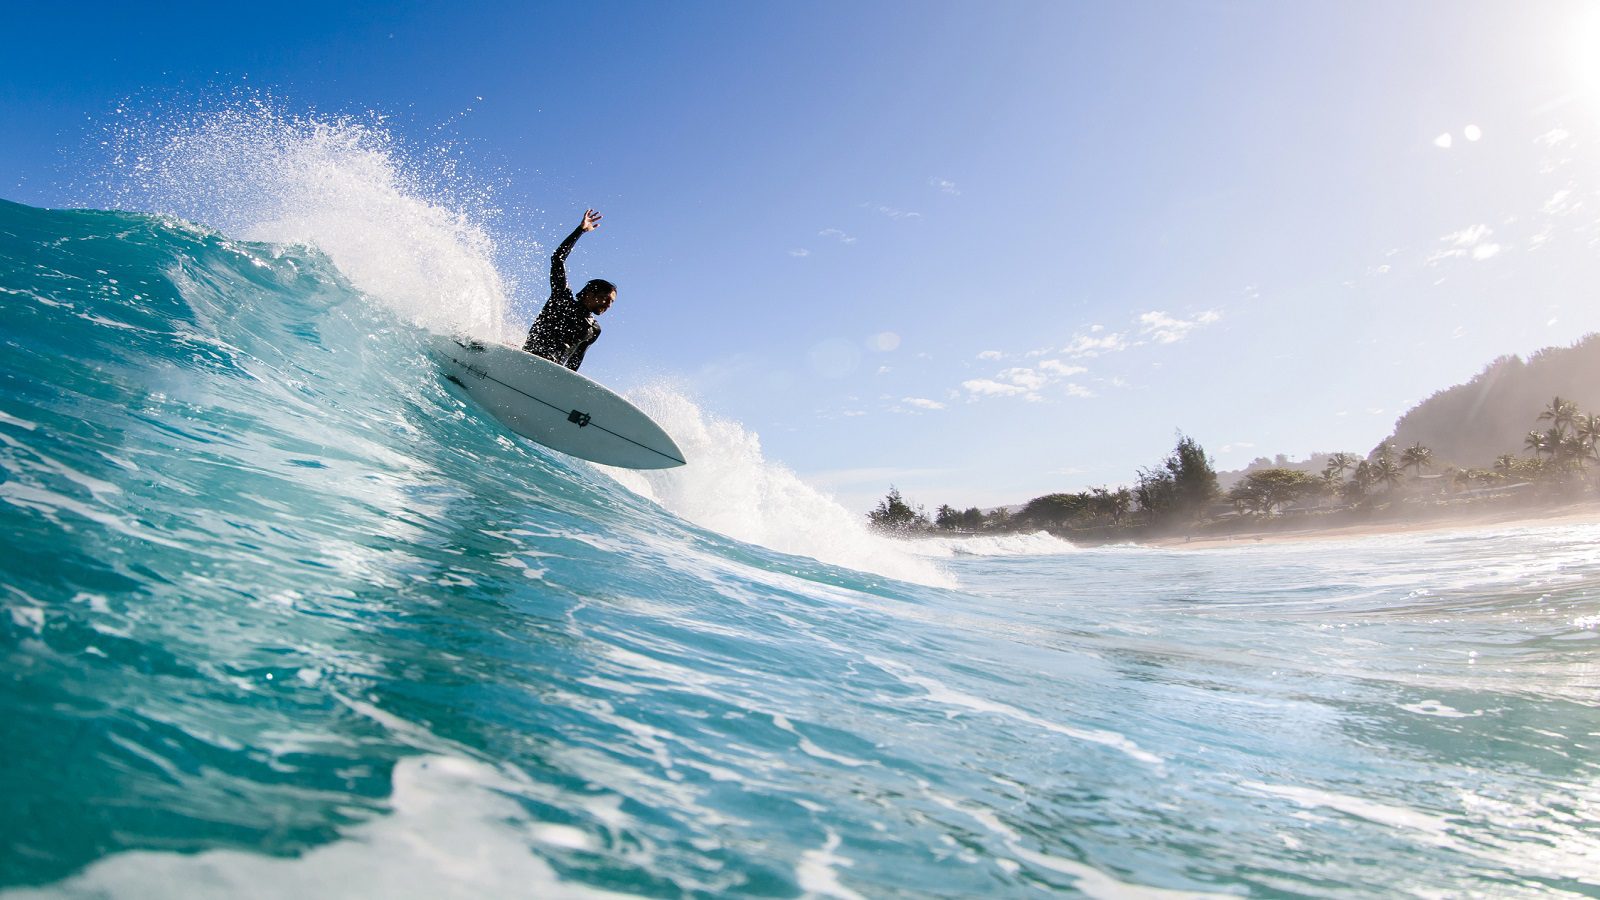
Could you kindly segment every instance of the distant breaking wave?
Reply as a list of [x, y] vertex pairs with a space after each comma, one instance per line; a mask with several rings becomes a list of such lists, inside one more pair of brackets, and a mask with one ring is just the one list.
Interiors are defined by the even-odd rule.
[[991, 557], [1059, 555], [1077, 552], [1079, 548], [1068, 541], [1041, 531], [1025, 534], [975, 535], [924, 538], [908, 540], [903, 544], [914, 553], [935, 558], [959, 556]]

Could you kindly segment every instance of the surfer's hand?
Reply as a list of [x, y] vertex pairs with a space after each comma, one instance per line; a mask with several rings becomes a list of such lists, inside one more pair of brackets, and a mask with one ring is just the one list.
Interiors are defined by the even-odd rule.
[[595, 230], [598, 226], [602, 218], [601, 214], [592, 209], [588, 209], [585, 213], [582, 222], [579, 227], [580, 231], [587, 233]]

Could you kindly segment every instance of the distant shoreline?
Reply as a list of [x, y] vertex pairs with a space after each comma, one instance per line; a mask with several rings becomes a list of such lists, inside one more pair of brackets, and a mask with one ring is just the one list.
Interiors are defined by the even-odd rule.
[[1188, 532], [1132, 538], [1133, 543], [1163, 549], [1209, 549], [1261, 543], [1288, 543], [1337, 540], [1397, 534], [1477, 530], [1508, 526], [1534, 526], [1600, 522], [1600, 501], [1585, 500], [1553, 506], [1521, 503], [1473, 510], [1462, 510], [1424, 507], [1398, 510], [1376, 510], [1364, 522], [1344, 519], [1339, 522], [1319, 521], [1320, 516], [1310, 515], [1296, 519], [1284, 518], [1249, 523], [1255, 526], [1223, 531], [1201, 525]]
[[[903, 539], [970, 538], [1043, 533], [1083, 548], [1116, 545], [1168, 549], [1205, 549], [1261, 543], [1284, 543], [1357, 539], [1384, 535], [1586, 523], [1600, 523], [1600, 496], [1587, 487], [1578, 488], [1564, 497], [1546, 485], [1542, 490], [1475, 497], [1443, 494], [1430, 497], [1396, 497], [1382, 504], [1326, 508], [1302, 507], [1273, 514], [1228, 513], [1198, 520], [1187, 527], [1174, 523], [1129, 522], [1073, 528], [1010, 523], [1012, 527], [979, 530], [931, 529], [893, 535]], [[1525, 483], [1511, 487], [1534, 487]]]

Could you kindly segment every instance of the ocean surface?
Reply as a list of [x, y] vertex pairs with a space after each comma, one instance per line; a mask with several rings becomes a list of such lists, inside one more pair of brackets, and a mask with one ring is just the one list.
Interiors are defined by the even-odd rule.
[[[506, 330], [503, 285], [462, 224], [393, 184], [366, 177], [345, 211], [272, 196], [273, 214], [203, 226], [174, 216], [0, 205], [0, 749], [0, 893], [68, 897], [954, 896], [1600, 896], [1600, 527], [1563, 525], [1191, 551], [1117, 547], [1082, 549], [1043, 535], [900, 543], [867, 534], [859, 511], [846, 510], [761, 454], [759, 436], [663, 386], [633, 393], [689, 453], [690, 467], [646, 475], [602, 470], [519, 440], [449, 389], [423, 351], [427, 329]], [[435, 268], [404, 273], [378, 264], [379, 219], [440, 244]], [[425, 307], [445, 282], [462, 292]], [[344, 151], [297, 145], [323, 161]]]

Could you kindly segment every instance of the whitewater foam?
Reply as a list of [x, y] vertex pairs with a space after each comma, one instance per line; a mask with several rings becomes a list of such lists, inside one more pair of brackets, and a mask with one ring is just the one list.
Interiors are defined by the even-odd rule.
[[525, 807], [512, 800], [526, 788], [526, 779], [464, 757], [433, 755], [401, 760], [394, 768], [390, 814], [349, 827], [343, 839], [319, 846], [292, 858], [278, 858], [240, 850], [216, 849], [197, 854], [154, 851], [132, 851], [105, 857], [74, 877], [44, 890], [7, 890], [6, 897], [170, 897], [184, 890], [213, 895], [296, 898], [353, 892], [370, 896], [403, 897], [553, 895], [596, 898], [629, 896], [566, 881], [539, 853], [539, 845], [565, 849], [589, 836], [563, 824], [531, 820]]
[[953, 579], [930, 560], [911, 552], [903, 543], [871, 533], [862, 518], [804, 482], [790, 470], [763, 457], [759, 436], [735, 422], [709, 415], [691, 399], [676, 390], [657, 386], [631, 392], [628, 398], [664, 427], [683, 450], [690, 464], [679, 468], [641, 472], [604, 468], [617, 482], [693, 523], [741, 541], [842, 566], [927, 585], [953, 586]]
[[114, 131], [109, 187], [119, 207], [198, 221], [231, 237], [276, 244], [310, 246], [329, 257], [354, 287], [425, 327], [505, 341], [518, 329], [507, 320], [514, 284], [501, 274], [525, 252], [495, 241], [487, 224], [499, 215], [488, 193], [449, 161], [431, 167], [413, 162], [430, 154], [409, 149], [373, 115], [371, 121], [290, 114], [258, 96], [202, 114], [121, 122]]
[[923, 538], [902, 542], [908, 551], [920, 555], [937, 558], [964, 556], [986, 557], [1047, 556], [1077, 552], [1078, 548], [1068, 541], [1041, 531], [1025, 534], [985, 535]]

